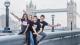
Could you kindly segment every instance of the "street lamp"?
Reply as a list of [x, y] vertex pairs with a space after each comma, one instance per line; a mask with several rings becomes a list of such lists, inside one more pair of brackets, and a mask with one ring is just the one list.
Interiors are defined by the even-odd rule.
[[8, 6], [9, 8], [10, 4], [9, 0], [6, 0], [4, 4], [7, 8]]
[[[52, 15], [52, 25], [54, 25], [54, 15]], [[52, 32], [54, 32], [54, 27], [52, 27]]]
[[9, 0], [6, 0], [4, 4], [6, 8], [6, 27], [5, 27], [3, 32], [11, 32], [9, 26], [9, 8], [10, 4]]
[[72, 24], [72, 20], [71, 23], [71, 32], [73, 29]]

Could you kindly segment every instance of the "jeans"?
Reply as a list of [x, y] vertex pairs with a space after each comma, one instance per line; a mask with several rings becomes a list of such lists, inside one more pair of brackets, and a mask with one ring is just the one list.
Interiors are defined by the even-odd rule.
[[30, 32], [30, 41], [31, 45], [35, 45], [32, 32]]
[[21, 25], [21, 32], [18, 34], [23, 34], [25, 31], [27, 27], [28, 26]]
[[28, 45], [35, 45], [32, 32], [30, 32], [32, 31], [28, 32], [28, 37], [27, 35], [28, 39]]
[[37, 35], [33, 35], [34, 43], [36, 45], [37, 45]]
[[42, 31], [39, 35], [43, 36], [42, 37], [39, 41], [39, 42], [43, 40], [46, 36], [47, 35], [43, 32]]

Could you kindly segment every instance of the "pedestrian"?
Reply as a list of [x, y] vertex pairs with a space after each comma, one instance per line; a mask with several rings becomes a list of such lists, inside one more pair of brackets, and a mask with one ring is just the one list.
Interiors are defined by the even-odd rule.
[[38, 19], [38, 22], [40, 22], [41, 27], [39, 31], [38, 30], [38, 34], [44, 36], [36, 43], [38, 43], [43, 40], [46, 36], [47, 35], [43, 32], [45, 27], [45, 26], [56, 27], [56, 26], [60, 26], [60, 24], [54, 25], [52, 25], [46, 22], [45, 20], [45, 16], [43, 14], [42, 16], [41, 14], [40, 19]]
[[28, 16], [25, 12], [22, 17], [23, 18], [20, 18], [13, 13], [10, 13], [17, 19], [19, 19], [17, 20], [21, 22], [21, 32], [18, 34], [23, 34], [27, 26]]
[[33, 33], [34, 44], [37, 45], [37, 36], [39, 36], [37, 32], [40, 30], [40, 23], [36, 20], [38, 20], [37, 16], [34, 16], [33, 19], [34, 24], [33, 25], [33, 31], [34, 29], [36, 33]]

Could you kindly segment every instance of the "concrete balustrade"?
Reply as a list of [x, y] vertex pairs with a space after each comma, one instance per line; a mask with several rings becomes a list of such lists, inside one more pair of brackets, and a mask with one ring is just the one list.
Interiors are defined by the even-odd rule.
[[[56, 32], [46, 33], [48, 35], [42, 40], [44, 41], [42, 41], [38, 44], [43, 45], [78, 45], [80, 42], [80, 31], [64, 31], [60, 32]], [[7, 36], [0, 36], [0, 45], [24, 45], [25, 39], [26, 38], [22, 35], [9, 35]]]
[[24, 45], [24, 40], [25, 42], [24, 37], [23, 35], [10, 35], [8, 36], [0, 36], [0, 45]]
[[46, 34], [48, 35], [44, 38], [45, 39], [38, 44], [40, 45], [79, 45], [80, 41], [80, 31], [65, 31], [61, 32], [54, 32], [50, 34]]
[[74, 36], [72, 37], [77, 36], [80, 34], [80, 31], [64, 31], [60, 32], [52, 32], [47, 34], [46, 32], [47, 35], [44, 39], [44, 40], [57, 38], [63, 38], [69, 36], [71, 37]]

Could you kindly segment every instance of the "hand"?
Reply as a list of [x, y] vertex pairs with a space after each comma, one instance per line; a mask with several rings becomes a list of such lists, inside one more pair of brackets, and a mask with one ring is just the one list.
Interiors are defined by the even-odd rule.
[[15, 15], [14, 13], [10, 12], [10, 14]]
[[33, 28], [36, 29], [37, 27], [37, 25], [34, 25]]
[[35, 34], [37, 35], [37, 33], [32, 33]]
[[60, 25], [62, 24], [58, 24], [56, 25], [51, 26], [53, 27], [62, 26]]
[[23, 10], [24, 13], [27, 13], [25, 12], [27, 11]]
[[61, 24], [57, 24], [56, 26], [61, 26]]
[[41, 28], [43, 26], [42, 22], [41, 24], [40, 22]]
[[23, 35], [26, 35], [26, 33], [23, 33]]
[[36, 33], [32, 33], [38, 36], [40, 34]]

